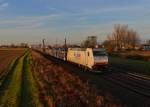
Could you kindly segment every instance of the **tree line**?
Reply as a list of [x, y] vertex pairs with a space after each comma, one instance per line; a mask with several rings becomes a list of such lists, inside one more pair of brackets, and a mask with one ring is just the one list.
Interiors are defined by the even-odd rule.
[[110, 49], [115, 50], [130, 49], [135, 49], [136, 45], [138, 45], [140, 42], [140, 38], [138, 33], [134, 30], [129, 28], [128, 25], [123, 25], [117, 24], [119, 25], [115, 25], [114, 28], [114, 32], [111, 34], [107, 36], [107, 39], [103, 44]]

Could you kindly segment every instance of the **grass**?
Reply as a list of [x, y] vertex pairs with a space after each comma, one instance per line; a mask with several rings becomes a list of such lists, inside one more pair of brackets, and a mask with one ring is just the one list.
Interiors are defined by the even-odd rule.
[[21, 97], [21, 101], [20, 106], [23, 107], [37, 107], [41, 106], [41, 102], [39, 100], [39, 92], [34, 79], [32, 73], [30, 64], [31, 66], [32, 64], [32, 59], [29, 53], [25, 58], [23, 66], [22, 80], [22, 84]]
[[[12, 72], [12, 76], [11, 81], [6, 89], [5, 88], [4, 94], [1, 99], [1, 101], [0, 106], [3, 107], [15, 107], [19, 106], [19, 102], [18, 101], [21, 94], [20, 95], [21, 87], [21, 77], [22, 73], [23, 61], [25, 57], [25, 55], [21, 57], [17, 62], [17, 63]], [[3, 84], [5, 84], [4, 82]]]
[[39, 99], [39, 91], [32, 74], [31, 67], [32, 63], [32, 59], [29, 51], [27, 50], [24, 55], [15, 60], [10, 64], [7, 75], [1, 80], [0, 81], [1, 82], [0, 89], [0, 107], [42, 107], [42, 105]]
[[110, 56], [112, 57], [109, 57], [110, 64], [116, 67], [121, 68], [125, 70], [127, 70], [139, 73], [150, 75], [150, 62], [146, 61], [134, 60], [130, 59], [126, 59], [118, 57]]

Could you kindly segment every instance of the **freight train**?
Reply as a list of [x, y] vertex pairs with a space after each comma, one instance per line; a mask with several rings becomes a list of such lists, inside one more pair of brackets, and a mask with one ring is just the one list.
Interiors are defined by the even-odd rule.
[[105, 49], [100, 49], [84, 48], [70, 48], [66, 49], [62, 48], [52, 48], [54, 49], [50, 49], [47, 53], [54, 57], [58, 58], [59, 59], [67, 61], [73, 63], [90, 70], [96, 70], [107, 69], [108, 67], [108, 55]]

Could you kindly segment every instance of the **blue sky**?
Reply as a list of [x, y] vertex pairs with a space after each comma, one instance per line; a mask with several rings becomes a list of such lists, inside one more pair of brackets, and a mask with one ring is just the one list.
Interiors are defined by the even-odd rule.
[[111, 34], [113, 30], [114, 24], [128, 24], [129, 27], [137, 30], [140, 35], [142, 39], [147, 40], [145, 39], [150, 39], [150, 0], [0, 0], [0, 44], [9, 43], [17, 43], [22, 42], [35, 43], [40, 43], [42, 38], [46, 38], [48, 44], [54, 44], [57, 38], [59, 43], [63, 43], [64, 37], [67, 36], [69, 43], [78, 43], [85, 39], [87, 35], [88, 36], [93, 35], [97, 35], [100, 41], [106, 40], [106, 35]]

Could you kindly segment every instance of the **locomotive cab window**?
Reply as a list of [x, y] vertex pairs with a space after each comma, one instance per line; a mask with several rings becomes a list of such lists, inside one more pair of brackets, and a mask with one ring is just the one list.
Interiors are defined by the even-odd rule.
[[93, 51], [94, 56], [107, 56], [107, 55], [106, 51]]

